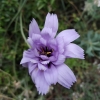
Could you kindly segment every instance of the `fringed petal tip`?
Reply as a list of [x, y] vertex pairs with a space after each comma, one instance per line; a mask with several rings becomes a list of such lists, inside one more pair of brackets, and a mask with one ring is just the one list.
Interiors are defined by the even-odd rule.
[[65, 30], [59, 33], [56, 38], [60, 38], [59, 37], [63, 38], [64, 42], [67, 44], [71, 43], [72, 42], [81, 36], [74, 30], [76, 29], [68, 29], [66, 30]]
[[33, 37], [32, 36], [34, 33], [39, 34], [40, 34], [40, 30], [38, 25], [35, 19], [33, 17], [33, 19], [30, 24], [29, 27], [29, 37]]
[[50, 87], [46, 81], [45, 77], [44, 76], [44, 72], [40, 70], [36, 69], [32, 72], [31, 78], [32, 77], [33, 82], [34, 82], [38, 92], [40, 93], [38, 94], [44, 95], [42, 94], [47, 94], [49, 90], [49, 86]]
[[71, 43], [65, 47], [64, 56], [65, 54], [67, 58], [75, 58], [84, 59], [84, 50], [80, 47], [77, 45], [73, 43]]
[[48, 28], [52, 29], [53, 34], [52, 32], [51, 36], [53, 37], [56, 35], [58, 28], [58, 19], [56, 14], [52, 14], [48, 13], [45, 20], [44, 29], [45, 27]]
[[61, 65], [59, 65], [57, 69], [58, 73], [58, 83], [67, 88], [70, 89], [70, 88], [73, 84], [74, 83], [76, 82], [76, 78], [72, 71], [71, 70], [67, 65], [63, 64]]

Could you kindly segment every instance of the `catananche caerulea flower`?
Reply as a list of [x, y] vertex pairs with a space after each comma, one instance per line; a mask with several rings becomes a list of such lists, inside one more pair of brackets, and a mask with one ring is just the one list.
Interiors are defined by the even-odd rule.
[[72, 42], [78, 38], [79, 38], [79, 34], [74, 30], [76, 29], [70, 29], [64, 30], [61, 32], [56, 36], [56, 35], [58, 28], [58, 19], [56, 14], [52, 14], [48, 13], [45, 21], [44, 27], [41, 32], [36, 21], [35, 20], [35, 19], [32, 20], [29, 26], [29, 36], [27, 40], [31, 47], [31, 48], [25, 51], [24, 50], [23, 57], [20, 64], [21, 64], [25, 67], [28, 67], [28, 70], [31, 77], [37, 89], [42, 95], [47, 93], [49, 89], [49, 88], [52, 84], [56, 84], [57, 82], [63, 86], [69, 89], [73, 84], [75, 81], [76, 83], [76, 78], [70, 68], [65, 64], [64, 63], [66, 58], [77, 58], [84, 59], [84, 52], [82, 48], [77, 45], [73, 43], [70, 42]]

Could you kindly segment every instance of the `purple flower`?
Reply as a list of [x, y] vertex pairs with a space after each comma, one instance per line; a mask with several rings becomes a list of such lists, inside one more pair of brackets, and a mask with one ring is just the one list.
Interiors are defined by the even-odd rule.
[[65, 30], [61, 32], [56, 36], [56, 35], [58, 28], [58, 19], [56, 14], [52, 14], [48, 13], [45, 21], [44, 27], [41, 32], [36, 21], [33, 19], [29, 26], [29, 36], [27, 40], [31, 47], [31, 48], [25, 51], [24, 50], [23, 57], [20, 64], [21, 64], [25, 67], [28, 67], [28, 70], [31, 77], [36, 87], [39, 92], [39, 94], [41, 93], [42, 95], [47, 93], [49, 91], [49, 87], [53, 84], [56, 84], [57, 82], [63, 86], [69, 89], [73, 84], [75, 81], [76, 83], [76, 78], [71, 70], [68, 66], [64, 64], [66, 58], [77, 58], [84, 59], [84, 50], [77, 45], [71, 42], [79, 38], [79, 34], [74, 30], [76, 29], [71, 29]]

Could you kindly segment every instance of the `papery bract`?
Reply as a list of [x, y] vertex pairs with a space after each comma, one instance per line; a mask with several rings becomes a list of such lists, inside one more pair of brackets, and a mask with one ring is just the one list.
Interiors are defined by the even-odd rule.
[[29, 36], [27, 40], [31, 47], [31, 48], [25, 51], [24, 50], [23, 57], [20, 64], [21, 64], [25, 67], [28, 67], [29, 73], [37, 89], [42, 95], [47, 93], [49, 91], [49, 87], [53, 84], [56, 84], [57, 82], [63, 86], [69, 89], [73, 84], [75, 81], [76, 83], [76, 78], [71, 70], [68, 66], [64, 64], [66, 58], [77, 58], [84, 59], [84, 50], [80, 47], [77, 45], [73, 43], [70, 42], [72, 42], [78, 38], [79, 38], [79, 34], [74, 30], [76, 29], [68, 29], [61, 32], [56, 36], [56, 35], [58, 28], [58, 19], [56, 14], [52, 14], [48, 13], [45, 21], [44, 27], [41, 32], [36, 21], [33, 19], [29, 26]]

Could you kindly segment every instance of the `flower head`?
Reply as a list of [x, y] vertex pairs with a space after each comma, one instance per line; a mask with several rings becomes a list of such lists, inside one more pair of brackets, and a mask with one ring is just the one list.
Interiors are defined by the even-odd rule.
[[53, 84], [56, 84], [57, 82], [63, 86], [69, 89], [73, 84], [75, 81], [76, 83], [76, 78], [71, 70], [68, 66], [64, 64], [66, 58], [77, 58], [84, 59], [84, 50], [77, 45], [73, 43], [70, 42], [72, 42], [78, 38], [79, 38], [79, 34], [74, 30], [76, 29], [71, 29], [65, 30], [61, 32], [56, 36], [56, 35], [58, 28], [58, 19], [56, 14], [52, 14], [48, 13], [45, 21], [44, 27], [41, 32], [36, 21], [33, 19], [29, 26], [29, 36], [27, 40], [31, 47], [31, 48], [25, 51], [24, 50], [23, 57], [20, 64], [21, 64], [25, 67], [28, 67], [28, 70], [31, 77], [37, 89], [41, 94], [45, 94], [49, 91], [49, 87]]

